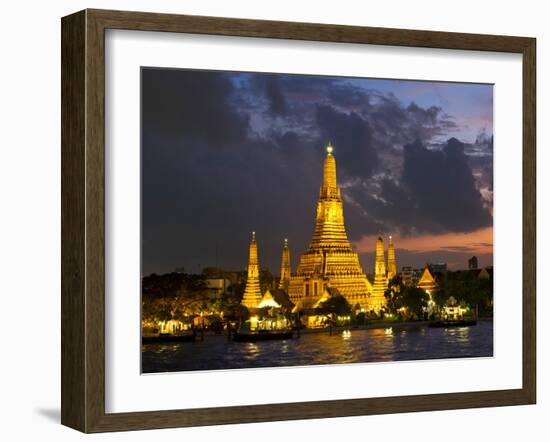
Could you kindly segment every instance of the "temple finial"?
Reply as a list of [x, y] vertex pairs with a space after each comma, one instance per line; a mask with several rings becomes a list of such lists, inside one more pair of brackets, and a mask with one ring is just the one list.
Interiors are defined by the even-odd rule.
[[257, 239], [255, 237], [256, 232], [254, 231], [252, 231], [252, 240], [253, 240]]
[[324, 161], [323, 178], [323, 189], [325, 189], [325, 197], [334, 194], [334, 192], [338, 193], [336, 175], [336, 163], [335, 158], [332, 153], [333, 151], [333, 147], [330, 142], [329, 142], [326, 148], [327, 154]]

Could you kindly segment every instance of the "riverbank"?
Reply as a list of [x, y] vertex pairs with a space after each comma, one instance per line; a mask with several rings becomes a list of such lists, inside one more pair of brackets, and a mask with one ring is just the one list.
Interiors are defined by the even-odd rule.
[[300, 334], [321, 333], [331, 332], [336, 332], [348, 330], [367, 330], [376, 329], [397, 328], [428, 327], [429, 321], [372, 321], [368, 323], [357, 325], [333, 326], [332, 328], [328, 327], [320, 328], [306, 328], [300, 329]]
[[[435, 328], [429, 327], [427, 321], [409, 321], [399, 322], [377, 321], [358, 326], [334, 327], [331, 333], [328, 328], [301, 330], [300, 338], [249, 343], [242, 343], [228, 340], [226, 335], [207, 332], [204, 339], [189, 343], [146, 344], [142, 346], [142, 369], [144, 373], [175, 371], [228, 369], [270, 367], [319, 365], [349, 363], [404, 361], [434, 359], [474, 357], [491, 357], [493, 353], [493, 321], [480, 320], [475, 327]], [[343, 333], [344, 329], [350, 333]]]
[[[420, 328], [427, 327], [431, 321], [395, 321], [373, 320], [363, 324], [350, 325], [319, 328], [301, 328], [298, 334], [303, 335], [316, 334], [320, 333], [335, 334], [345, 331], [362, 330], [387, 329], [391, 328], [395, 330]], [[204, 334], [204, 338], [207, 338], [217, 336], [227, 336], [227, 332], [217, 333], [205, 329]], [[477, 322], [492, 322], [494, 318], [480, 318]], [[200, 330], [197, 330], [196, 335], [197, 340], [200, 340], [202, 335]]]

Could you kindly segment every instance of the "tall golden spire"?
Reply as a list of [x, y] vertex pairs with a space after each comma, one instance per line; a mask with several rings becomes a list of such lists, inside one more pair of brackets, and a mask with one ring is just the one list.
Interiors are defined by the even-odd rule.
[[291, 271], [290, 256], [288, 244], [288, 241], [285, 237], [282, 256], [281, 271], [281, 275], [279, 285], [279, 289], [288, 290], [289, 282], [290, 284]]
[[247, 280], [245, 290], [241, 304], [250, 309], [257, 307], [261, 300], [259, 277], [259, 272], [258, 249], [254, 231], [252, 233], [252, 239], [249, 247], [248, 270]]
[[340, 189], [337, 184], [336, 175], [336, 160], [332, 153], [333, 148], [330, 142], [326, 149], [327, 155], [324, 162], [323, 175], [323, 180], [317, 205], [316, 224], [314, 234], [309, 249], [310, 251], [317, 250], [321, 248], [333, 248], [337, 247], [343, 250], [351, 251], [351, 247], [345, 230], [342, 201]]
[[386, 265], [385, 261], [383, 241], [381, 237], [378, 237], [376, 244], [375, 265], [375, 273], [374, 278], [373, 291], [372, 296], [373, 302], [385, 304], [385, 298], [384, 294], [387, 287]]
[[386, 276], [386, 268], [383, 241], [381, 237], [378, 237], [376, 244], [375, 267], [375, 275], [381, 275]]
[[332, 154], [333, 148], [329, 141], [326, 149], [327, 153], [324, 164], [323, 185], [323, 189], [334, 189], [337, 187], [336, 170], [336, 162], [334, 157]]
[[295, 274], [290, 278], [289, 295], [298, 308], [310, 308], [324, 295], [326, 289], [332, 289], [331, 293], [340, 293], [353, 306], [359, 305], [367, 311], [373, 309], [379, 310], [381, 306], [371, 305], [369, 295], [372, 287], [361, 267], [358, 256], [352, 249], [345, 229], [341, 191], [337, 183], [336, 162], [330, 142], [326, 148], [327, 154], [324, 161], [323, 172], [323, 180], [318, 198], [314, 234], [308, 249], [300, 258], [300, 262]]
[[396, 274], [397, 276], [397, 271], [394, 246], [392, 236], [389, 236], [388, 256], [387, 263], [388, 261], [387, 268], [387, 280], [390, 281]]

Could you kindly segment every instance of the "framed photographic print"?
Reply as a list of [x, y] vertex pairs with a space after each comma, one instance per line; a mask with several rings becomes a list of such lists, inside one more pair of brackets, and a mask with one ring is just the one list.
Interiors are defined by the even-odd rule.
[[87, 10], [62, 18], [62, 423], [85, 432], [95, 432], [530, 404], [536, 399], [535, 302], [535, 40], [530, 38], [113, 11]]

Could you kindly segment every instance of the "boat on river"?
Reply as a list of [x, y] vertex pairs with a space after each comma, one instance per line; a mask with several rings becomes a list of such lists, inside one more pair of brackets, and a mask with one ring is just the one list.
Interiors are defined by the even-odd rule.
[[253, 342], [274, 340], [278, 340], [293, 339], [293, 330], [259, 330], [255, 331], [235, 332], [233, 336], [233, 342]]
[[437, 320], [429, 322], [428, 326], [434, 328], [441, 328], [460, 327], [475, 326], [478, 322], [474, 319], [469, 320]]

